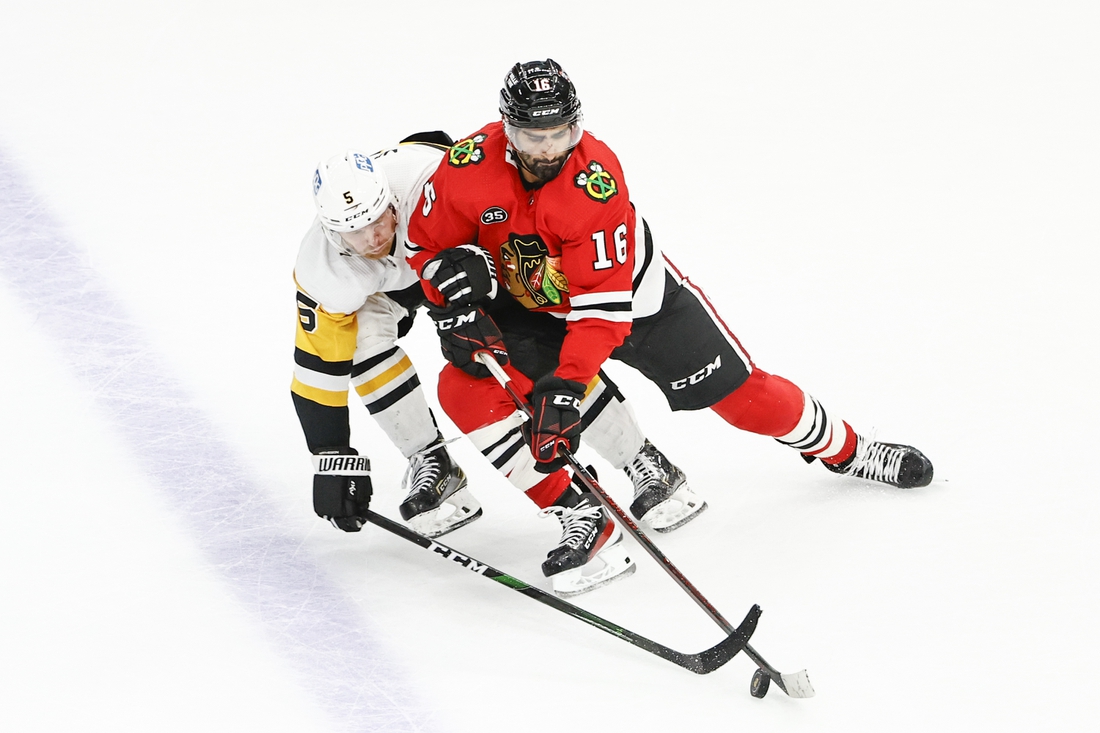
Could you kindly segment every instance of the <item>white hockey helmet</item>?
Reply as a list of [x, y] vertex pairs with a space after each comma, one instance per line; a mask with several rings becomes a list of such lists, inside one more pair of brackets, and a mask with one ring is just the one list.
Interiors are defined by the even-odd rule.
[[358, 230], [375, 222], [387, 211], [393, 202], [393, 198], [386, 175], [379, 165], [366, 154], [356, 150], [349, 150], [319, 163], [313, 177], [313, 188], [315, 204], [322, 224], [330, 232], [348, 232]]

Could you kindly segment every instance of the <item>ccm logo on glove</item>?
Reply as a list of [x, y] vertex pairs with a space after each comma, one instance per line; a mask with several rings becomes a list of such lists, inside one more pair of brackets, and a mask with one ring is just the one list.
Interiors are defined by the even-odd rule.
[[580, 408], [580, 399], [571, 395], [561, 394], [556, 394], [553, 399], [553, 404], [556, 406], [570, 408], [577, 410]]
[[479, 351], [488, 351], [502, 366], [508, 363], [507, 351], [503, 344], [501, 332], [491, 318], [478, 306], [460, 306], [440, 307], [428, 304], [429, 313], [436, 325], [442, 353], [450, 363], [476, 378], [486, 378], [490, 376], [488, 369], [473, 358]]
[[549, 375], [541, 378], [535, 383], [530, 398], [531, 418], [521, 429], [530, 446], [536, 461], [534, 468], [541, 473], [550, 473], [567, 464], [564, 449], [574, 453], [579, 445], [581, 429], [580, 405], [587, 386], [578, 382]]
[[464, 313], [452, 318], [444, 318], [436, 321], [438, 330], [443, 331], [450, 331], [465, 325], [473, 324], [477, 320], [478, 316], [477, 311], [472, 311]]

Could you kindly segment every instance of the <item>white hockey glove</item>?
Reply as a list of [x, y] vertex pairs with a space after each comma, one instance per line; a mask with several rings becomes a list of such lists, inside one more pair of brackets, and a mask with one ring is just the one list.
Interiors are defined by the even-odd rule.
[[359, 456], [355, 448], [344, 447], [319, 450], [313, 457], [315, 472], [313, 484], [313, 501], [316, 514], [329, 521], [337, 528], [347, 532], [358, 532], [366, 522], [366, 514], [372, 495], [369, 457]]

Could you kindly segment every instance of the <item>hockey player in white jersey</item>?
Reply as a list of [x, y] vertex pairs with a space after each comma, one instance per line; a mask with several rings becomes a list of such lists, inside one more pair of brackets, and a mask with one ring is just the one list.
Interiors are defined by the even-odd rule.
[[295, 268], [299, 315], [292, 396], [306, 440], [315, 462], [314, 503], [316, 512], [347, 532], [360, 530], [371, 495], [369, 460], [334, 460], [332, 456], [353, 456], [347, 403], [349, 387], [353, 388], [374, 419], [409, 463], [404, 482], [407, 493], [398, 510], [414, 530], [433, 538], [474, 521], [483, 511], [468, 489], [465, 473], [451, 458], [426, 401], [414, 366], [396, 340], [406, 333], [423, 298], [422, 289], [406, 264], [402, 247], [409, 207], [415, 205], [416, 194], [443, 154], [449, 137], [434, 142], [428, 138], [370, 156], [353, 150], [321, 162], [314, 173], [313, 190], [318, 215], [302, 242]]
[[[292, 397], [315, 464], [314, 511], [345, 531], [359, 531], [372, 494], [368, 461], [351, 447], [347, 400], [350, 385], [393, 443], [409, 461], [401, 515], [415, 530], [435, 538], [475, 520], [483, 511], [467, 487], [466, 475], [451, 459], [424, 396], [414, 366], [396, 341], [407, 332], [424, 295], [417, 276], [404, 261], [407, 222], [421, 190], [452, 142], [443, 132], [415, 134], [394, 148], [370, 155], [352, 150], [319, 163], [312, 182], [318, 216], [303, 239], [295, 269], [299, 312]], [[601, 372], [590, 386], [581, 407], [587, 442], [615, 467], [624, 470], [634, 485], [633, 514], [653, 529], [668, 533], [698, 516], [707, 506], [688, 486], [684, 474], [645, 438], [630, 408], [615, 385]], [[554, 589], [564, 594], [582, 592], [634, 570], [620, 545], [615, 559], [602, 549], [619, 545], [620, 532], [615, 528], [616, 539], [600, 543], [601, 561], [554, 575]], [[544, 489], [547, 477], [534, 471], [528, 450], [511, 450], [518, 435], [479, 448], [520, 490]], [[590, 522], [591, 507], [570, 507], [566, 497], [554, 512], [564, 524], [562, 542], [554, 551], [574, 553], [585, 541], [576, 528]], [[565, 470], [557, 486], [570, 486]]]

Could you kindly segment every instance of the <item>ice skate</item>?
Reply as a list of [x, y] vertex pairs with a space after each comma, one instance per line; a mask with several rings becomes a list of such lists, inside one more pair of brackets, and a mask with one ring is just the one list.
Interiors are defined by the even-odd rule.
[[563, 531], [559, 545], [549, 552], [542, 566], [543, 574], [550, 578], [554, 593], [561, 597], [575, 596], [630, 575], [636, 570], [636, 566], [628, 554], [621, 530], [606, 514], [593, 494], [587, 492], [580, 495], [573, 507], [552, 506], [542, 510], [540, 516], [556, 515], [561, 523]]
[[430, 538], [435, 538], [446, 534], [475, 520], [482, 515], [481, 505], [467, 489], [467, 479], [461, 468], [451, 460], [444, 442], [440, 440], [410, 457], [403, 484], [407, 491], [406, 497], [399, 507], [400, 515], [413, 530]]
[[709, 506], [687, 486], [685, 474], [674, 465], [647, 439], [639, 452], [624, 469], [634, 486], [635, 496], [630, 508], [631, 513], [639, 522], [643, 522], [656, 531], [666, 533], [673, 531], [699, 516]]
[[852, 457], [840, 464], [834, 465], [825, 463], [826, 468], [836, 473], [888, 484], [900, 488], [915, 488], [929, 485], [933, 477], [933, 466], [926, 456], [917, 449], [906, 445], [879, 442], [857, 435], [857, 448]]

